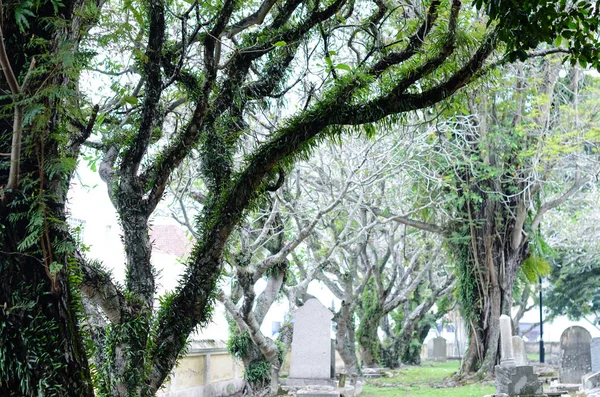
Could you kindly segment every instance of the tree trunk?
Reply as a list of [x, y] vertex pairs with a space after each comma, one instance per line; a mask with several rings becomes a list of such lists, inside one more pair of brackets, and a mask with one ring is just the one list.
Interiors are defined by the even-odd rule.
[[111, 331], [105, 341], [105, 345], [110, 355], [107, 359], [110, 364], [105, 371], [101, 373], [105, 385], [109, 385], [109, 390], [104, 391], [116, 397], [125, 397], [131, 395], [141, 395], [147, 393], [144, 389], [147, 382], [145, 363], [147, 352], [148, 337], [150, 333], [154, 295], [154, 278], [150, 261], [151, 244], [148, 234], [148, 218], [143, 208], [138, 205], [131, 205], [132, 202], [142, 202], [132, 197], [123, 199], [131, 204], [119, 206], [119, 214], [123, 230], [123, 238], [126, 255], [128, 300], [122, 311], [119, 323], [110, 324]]
[[[79, 277], [73, 258], [74, 246], [66, 225], [65, 204], [68, 185], [81, 141], [85, 136], [70, 135], [64, 116], [67, 97], [48, 97], [42, 89], [54, 92], [73, 87], [68, 75], [62, 73], [60, 66], [68, 44], [75, 51], [84, 28], [79, 16], [87, 2], [83, 0], [64, 0], [56, 10], [51, 2], [45, 2], [35, 11], [23, 33], [16, 24], [14, 12], [4, 12], [2, 27], [8, 61], [21, 85], [34, 57], [40, 69], [31, 82], [40, 93], [35, 97], [27, 91], [20, 94], [43, 108], [25, 127], [22, 133], [18, 179], [15, 190], [6, 191], [9, 157], [0, 156], [0, 366], [0, 396], [94, 396], [87, 358], [79, 327], [82, 306], [75, 288]], [[6, 97], [0, 101], [3, 111], [0, 117], [0, 152], [10, 153], [13, 118], [11, 97]], [[0, 88], [4, 93], [9, 92], [6, 82], [6, 70], [0, 73]], [[4, 1], [4, 9], [14, 9], [21, 1]], [[76, 75], [77, 70], [68, 70], [70, 76]]]
[[494, 366], [499, 362], [499, 318], [501, 314], [509, 315], [512, 307], [512, 291], [519, 267], [528, 254], [528, 241], [525, 237], [516, 248], [512, 246], [510, 237], [513, 233], [514, 221], [505, 206], [488, 197], [484, 204], [469, 213], [474, 220], [470, 226], [470, 241], [459, 248], [465, 252], [459, 273], [459, 298], [462, 304], [469, 330], [469, 346], [461, 367], [461, 373], [477, 372], [488, 378], [494, 375]]
[[[3, 252], [0, 261], [0, 301], [3, 306], [0, 310], [0, 352], [2, 371], [0, 371], [0, 396], [94, 396], [85, 352], [79, 331], [78, 321], [79, 311], [77, 298], [73, 296], [73, 292], [69, 278], [73, 276], [73, 269], [62, 269], [53, 281], [47, 275], [40, 255], [36, 254], [37, 244], [28, 251], [19, 252], [15, 244], [23, 240], [23, 232], [27, 229], [22, 225], [14, 225], [7, 220], [9, 214], [3, 207], [0, 211], [0, 224], [4, 225], [0, 242]], [[24, 208], [12, 207], [11, 210], [28, 210]], [[59, 257], [53, 258], [63, 263]]]
[[381, 316], [378, 316], [371, 312], [368, 317], [364, 316], [361, 320], [358, 332], [358, 339], [363, 367], [371, 368], [376, 367], [379, 363], [379, 357], [380, 343], [378, 335], [378, 328], [381, 320]]
[[333, 317], [337, 327], [336, 332], [335, 348], [344, 362], [345, 373], [350, 376], [357, 375], [359, 372], [358, 362], [356, 354], [354, 328], [353, 313], [350, 308], [351, 303], [342, 300], [340, 311]]

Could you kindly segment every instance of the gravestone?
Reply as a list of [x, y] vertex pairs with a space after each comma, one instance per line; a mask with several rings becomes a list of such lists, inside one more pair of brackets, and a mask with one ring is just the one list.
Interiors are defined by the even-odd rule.
[[429, 360], [433, 360], [434, 354], [434, 350], [433, 339], [430, 339], [427, 343], [427, 359]]
[[592, 338], [590, 346], [591, 360], [591, 364], [592, 372], [600, 372], [600, 338]]
[[447, 360], [447, 344], [445, 338], [441, 337], [437, 337], [433, 339], [433, 361], [444, 362]]
[[306, 301], [304, 305], [298, 308], [294, 314], [294, 324], [289, 378], [311, 379], [331, 379], [331, 321], [333, 314], [318, 300], [313, 298]]
[[[496, 395], [521, 396], [527, 396], [538, 395], [542, 393], [542, 383], [534, 372], [532, 366], [526, 364], [526, 359], [522, 357], [515, 357], [515, 351], [517, 355], [524, 356], [525, 352], [523, 342], [521, 338], [512, 336], [512, 331], [511, 318], [506, 315], [502, 315], [499, 320], [500, 326], [501, 360], [501, 364], [495, 366], [495, 375]], [[513, 344], [515, 344], [515, 350], [513, 350]], [[524, 360], [525, 364], [521, 364]]]
[[501, 315], [499, 321], [500, 325], [501, 359], [501, 366], [515, 366], [515, 362], [514, 358], [512, 340], [512, 329], [511, 318], [506, 315]]
[[525, 346], [524, 342], [522, 338], [518, 336], [512, 336], [513, 355], [517, 366], [524, 366], [528, 364], [528, 362], [525, 350]]
[[524, 366], [510, 366], [496, 365], [495, 369], [496, 381], [496, 395], [521, 396], [530, 396], [539, 395], [543, 393], [542, 382], [538, 380], [537, 376], [533, 370], [533, 366], [528, 365]]
[[560, 358], [559, 379], [561, 383], [581, 383], [583, 375], [591, 371], [591, 335], [585, 328], [578, 326], [573, 326], [568, 328], [562, 333], [560, 341]]

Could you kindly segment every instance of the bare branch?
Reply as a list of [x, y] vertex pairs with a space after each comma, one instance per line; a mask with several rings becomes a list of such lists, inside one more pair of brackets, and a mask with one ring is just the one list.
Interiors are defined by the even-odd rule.
[[542, 205], [542, 206], [538, 211], [532, 223], [532, 230], [537, 230], [538, 227], [542, 219], [544, 214], [548, 211], [561, 205], [571, 197], [577, 193], [581, 188], [592, 179], [588, 176], [576, 179], [571, 188], [558, 198], [548, 202]]
[[271, 9], [277, 2], [277, 0], [264, 0], [258, 10], [249, 16], [244, 18], [225, 30], [225, 32], [230, 38], [235, 35], [241, 32], [251, 26], [256, 25], [261, 25]]

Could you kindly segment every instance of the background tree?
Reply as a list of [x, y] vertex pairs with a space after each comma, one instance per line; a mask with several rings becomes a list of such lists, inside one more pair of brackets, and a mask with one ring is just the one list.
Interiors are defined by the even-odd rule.
[[[455, 98], [447, 123], [438, 121], [431, 135], [433, 155], [423, 160], [431, 165], [432, 174], [448, 184], [444, 191], [453, 198], [451, 207], [446, 209], [453, 217], [444, 228], [458, 271], [458, 297], [471, 334], [469, 349], [462, 365], [462, 372], [480, 371], [491, 376], [498, 356], [498, 319], [501, 313], [510, 313], [513, 302], [513, 291], [520, 269], [533, 281], [548, 268], [544, 253], [544, 243], [538, 229], [544, 215], [574, 195], [594, 177], [597, 167], [596, 156], [585, 152], [583, 142], [596, 139], [594, 130], [583, 128], [583, 114], [578, 110], [571, 112], [567, 110], [580, 94], [565, 96], [563, 91], [570, 81], [557, 82], [560, 64], [550, 59], [503, 68], [503, 76], [487, 87], [486, 92], [462, 102]], [[535, 74], [541, 69], [541, 76]]]
[[[311, 235], [307, 248], [310, 260], [317, 263], [323, 260], [319, 253], [326, 252], [327, 264], [319, 274], [319, 278], [342, 303], [335, 317], [337, 338], [336, 347], [344, 361], [347, 374], [357, 373], [358, 367], [354, 343], [359, 342], [363, 366], [380, 365], [378, 327], [389, 323], [387, 315], [400, 306], [406, 306], [404, 324], [396, 324], [396, 335], [391, 327], [387, 327], [389, 338], [398, 337], [394, 344], [396, 350], [403, 351], [412, 341], [412, 330], [438, 300], [452, 291], [452, 274], [443, 268], [443, 255], [437, 255], [421, 233], [414, 233], [396, 220], [391, 209], [398, 210], [415, 205], [410, 198], [414, 182], [404, 169], [415, 166], [415, 153], [423, 150], [417, 128], [408, 125], [393, 134], [383, 134], [369, 149], [368, 156], [357, 155], [366, 144], [360, 140], [348, 140], [343, 153], [334, 146], [328, 147], [318, 153], [312, 162], [314, 171], [304, 176], [303, 185], [314, 191], [332, 194], [338, 186], [343, 186], [343, 175], [351, 170], [361, 178], [358, 187], [347, 192], [345, 199], [347, 204], [324, 217], [322, 226]], [[420, 288], [420, 300], [410, 311], [405, 304], [416, 297], [416, 288]], [[398, 365], [397, 354], [392, 346], [388, 351], [390, 365]], [[336, 251], [331, 252], [329, 247], [336, 247]]]

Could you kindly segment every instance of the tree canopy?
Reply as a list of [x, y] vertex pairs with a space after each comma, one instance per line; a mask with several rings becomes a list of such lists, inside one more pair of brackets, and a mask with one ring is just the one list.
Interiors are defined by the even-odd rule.
[[[0, 65], [2, 69], [0, 108], [0, 251], [0, 302], [4, 302], [0, 349], [1, 393], [11, 395], [94, 395], [153, 396], [167, 378], [193, 329], [209, 320], [227, 241], [248, 210], [258, 207], [266, 191], [279, 189], [296, 158], [308, 156], [315, 144], [327, 138], [340, 139], [350, 130], [374, 134], [377, 127], [390, 128], [409, 111], [425, 109], [445, 100], [501, 63], [552, 53], [562, 54], [573, 62], [598, 66], [598, 8], [587, 2], [526, 1], [522, 2], [474, 1], [475, 8], [453, 1], [283, 0], [202, 2], [195, 0], [7, 0], [1, 5]], [[201, 174], [204, 199], [195, 224], [196, 244], [178, 288], [161, 299], [155, 311], [156, 279], [151, 262], [149, 221], [176, 169], [190, 157]], [[121, 222], [127, 269], [124, 286], [113, 281], [108, 271], [82, 255], [66, 225], [65, 199], [70, 178], [83, 151], [95, 161]], [[80, 295], [101, 311], [108, 324], [93, 335], [96, 351], [83, 344]], [[91, 350], [93, 370], [90, 374], [87, 357]]]

